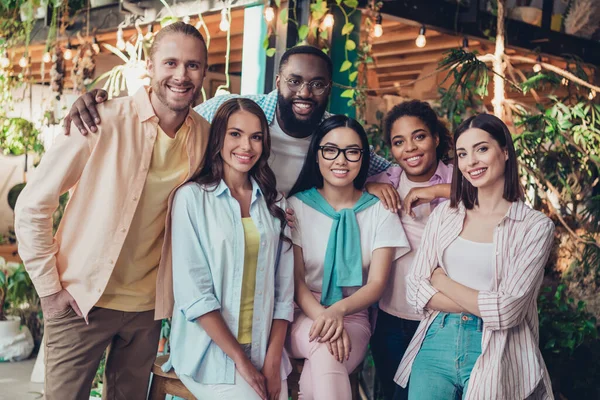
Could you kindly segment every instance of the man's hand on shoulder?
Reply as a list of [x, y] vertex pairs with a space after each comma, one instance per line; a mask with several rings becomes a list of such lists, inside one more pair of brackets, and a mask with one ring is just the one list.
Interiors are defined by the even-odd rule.
[[64, 134], [69, 135], [70, 133], [71, 123], [74, 123], [84, 137], [88, 134], [88, 129], [92, 132], [97, 132], [97, 127], [96, 125], [101, 123], [100, 117], [96, 108], [96, 105], [102, 103], [108, 99], [108, 95], [107, 92], [101, 89], [95, 89], [80, 96], [73, 104], [63, 123]]

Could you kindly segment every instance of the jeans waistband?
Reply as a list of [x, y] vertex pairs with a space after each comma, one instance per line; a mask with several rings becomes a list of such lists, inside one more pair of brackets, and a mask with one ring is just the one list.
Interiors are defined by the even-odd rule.
[[477, 316], [467, 313], [450, 313], [440, 312], [436, 318], [434, 319], [433, 323], [438, 323], [442, 325], [442, 327], [448, 324], [453, 324], [460, 325], [466, 328], [474, 328], [478, 331], [483, 331], [483, 320]]

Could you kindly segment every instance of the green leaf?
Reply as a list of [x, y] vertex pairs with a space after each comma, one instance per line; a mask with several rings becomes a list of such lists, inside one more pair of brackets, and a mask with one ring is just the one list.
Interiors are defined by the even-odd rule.
[[265, 40], [264, 40], [262, 45], [265, 50], [269, 48], [269, 37], [266, 37]]
[[306, 38], [308, 35], [309, 31], [309, 27], [306, 25], [301, 25], [298, 30], [298, 36], [301, 41], [306, 39]]
[[327, 40], [329, 38], [329, 34], [328, 30], [322, 30], [320, 33], [320, 37], [325, 40]]
[[343, 2], [345, 6], [349, 7], [350, 8], [357, 8], [358, 6], [358, 0], [344, 0]]
[[354, 82], [357, 78], [358, 74], [358, 71], [356, 71], [352, 72], [349, 76], [349, 80], [350, 82]]
[[354, 24], [353, 24], [349, 22], [347, 23], [346, 23], [342, 29], [342, 35], [346, 35], [351, 33], [352, 32], [354, 28]]
[[288, 21], [288, 10], [289, 9], [285, 8], [280, 12], [280, 16], [279, 16], [282, 23], [286, 24]]
[[352, 63], [350, 61], [346, 60], [342, 63], [341, 69], [340, 67], [340, 72], [342, 72], [346, 71], [352, 67]]
[[347, 40], [346, 41], [346, 46], [345, 44], [346, 50], [351, 51], [356, 49], [356, 44], [353, 40], [349, 39]]
[[339, 6], [341, 4], [342, 0], [336, 0], [336, 4]]
[[281, 0], [275, 0], [275, 4], [279, 9], [281, 6]]
[[346, 90], [345, 90], [341, 93], [340, 97], [345, 98], [351, 98], [351, 100], [354, 96], [355, 89], [348, 89]]
[[276, 51], [276, 49], [274, 48], [270, 48], [268, 49], [267, 49], [266, 53], [267, 57], [273, 57], [275, 55]]

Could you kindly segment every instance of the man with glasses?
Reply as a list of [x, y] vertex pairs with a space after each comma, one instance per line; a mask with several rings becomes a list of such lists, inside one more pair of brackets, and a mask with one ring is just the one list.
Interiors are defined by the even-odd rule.
[[[329, 116], [326, 109], [331, 91], [333, 66], [330, 57], [314, 46], [297, 46], [286, 51], [280, 60], [279, 73], [276, 79], [277, 89], [268, 94], [238, 96], [240, 95], [229, 95], [214, 97], [193, 109], [210, 122], [219, 106], [231, 97], [244, 97], [254, 100], [263, 109], [269, 123], [271, 138], [271, 152], [270, 165], [276, 175], [278, 190], [287, 194], [294, 184], [302, 168], [313, 132], [320, 121]], [[87, 133], [84, 123], [94, 132], [96, 128], [94, 121], [97, 116], [95, 104], [106, 100], [106, 92], [97, 90], [82, 96], [76, 101], [66, 119], [66, 128], [73, 122], [83, 134]], [[391, 164], [372, 151], [369, 176], [379, 173], [388, 168]]]

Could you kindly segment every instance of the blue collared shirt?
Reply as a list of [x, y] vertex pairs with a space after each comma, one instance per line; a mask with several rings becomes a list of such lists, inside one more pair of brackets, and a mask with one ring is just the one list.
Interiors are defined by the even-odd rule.
[[[272, 124], [275, 117], [277, 104], [278, 94], [277, 90], [274, 90], [268, 94], [244, 95], [224, 95], [215, 97], [210, 99], [194, 108], [194, 110], [211, 123], [217, 110], [222, 103], [232, 98], [241, 97], [250, 99], [257, 103], [263, 110], [269, 124]], [[393, 164], [376, 154], [371, 147], [370, 162], [368, 176], [372, 176], [386, 170]], [[325, 112], [323, 119], [328, 118], [332, 114]]]
[[[207, 188], [193, 182], [185, 184], [175, 194], [172, 212], [173, 278], [175, 305], [172, 318], [170, 359], [162, 368], [168, 371], [172, 366], [178, 375], [187, 375], [200, 384], [233, 384], [235, 380], [235, 363], [211, 339], [196, 320], [200, 316], [219, 309], [224, 320], [235, 338], [238, 333], [245, 246], [243, 226], [239, 203], [233, 198], [227, 185], [222, 181], [215, 187]], [[293, 320], [293, 253], [288, 244], [280, 240], [281, 225], [279, 220], [271, 215], [261, 191], [256, 182], [252, 181], [253, 188], [250, 209], [250, 215], [260, 234], [260, 243], [257, 266], [253, 316], [251, 362], [260, 370], [264, 363], [273, 319]], [[284, 350], [281, 366], [282, 379], [286, 379], [292, 367]], [[279, 206], [286, 209], [283, 199]]]

